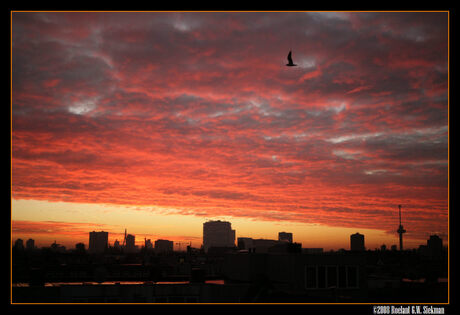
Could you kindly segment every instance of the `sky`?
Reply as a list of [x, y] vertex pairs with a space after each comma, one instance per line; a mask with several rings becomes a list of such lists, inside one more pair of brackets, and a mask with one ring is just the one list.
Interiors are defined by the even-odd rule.
[[[88, 244], [89, 230], [109, 230], [109, 242], [122, 239], [125, 228], [136, 237], [136, 243], [142, 245], [144, 238], [163, 238], [201, 246], [203, 222], [219, 219], [230, 221], [237, 237], [276, 239], [279, 231], [293, 232], [295, 240], [304, 247], [349, 248], [349, 235], [358, 232], [365, 235], [368, 249], [398, 243], [398, 205], [402, 205], [402, 222], [407, 232], [404, 236], [406, 247], [419, 247], [432, 234], [439, 234], [447, 245], [448, 228], [448, 12], [12, 12], [12, 104], [12, 134], [11, 194], [12, 238], [34, 239], [39, 246], [48, 246], [54, 241], [72, 247], [79, 241]], [[297, 67], [285, 67], [289, 50]]]

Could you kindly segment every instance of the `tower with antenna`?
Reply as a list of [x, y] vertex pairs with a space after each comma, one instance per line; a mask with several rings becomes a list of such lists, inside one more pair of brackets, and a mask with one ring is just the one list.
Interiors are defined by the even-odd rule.
[[125, 227], [124, 237], [123, 241], [122, 248], [124, 248], [126, 243], [127, 230]]
[[406, 231], [403, 227], [402, 223], [401, 222], [401, 205], [398, 205], [399, 209], [399, 227], [397, 231], [399, 235], [400, 251], [403, 251], [403, 233], [406, 233]]

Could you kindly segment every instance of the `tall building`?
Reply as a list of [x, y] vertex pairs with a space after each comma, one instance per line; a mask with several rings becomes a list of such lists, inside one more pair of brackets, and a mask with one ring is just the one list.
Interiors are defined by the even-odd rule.
[[159, 253], [172, 252], [173, 250], [173, 245], [174, 245], [173, 241], [159, 239], [155, 241], [155, 252]]
[[108, 246], [108, 232], [100, 231], [102, 232], [96, 232], [94, 231], [89, 233], [89, 243], [88, 252], [91, 253], [103, 253], [107, 250]]
[[33, 239], [29, 239], [28, 241], [27, 239], [26, 245], [26, 249], [29, 250], [34, 250], [35, 248], [35, 243]]
[[210, 247], [235, 247], [235, 230], [232, 230], [230, 222], [217, 220], [219, 221], [210, 221], [203, 223], [203, 247], [206, 253]]
[[443, 242], [441, 238], [437, 235], [431, 235], [429, 239], [427, 241], [427, 247], [429, 255], [433, 257], [439, 257], [442, 255], [443, 247]]
[[363, 235], [359, 233], [355, 233], [355, 234], [350, 235], [350, 250], [353, 251], [363, 251], [365, 250], [364, 239], [364, 235]]
[[19, 239], [16, 240], [15, 243], [14, 247], [18, 250], [22, 250], [24, 249], [23, 240], [19, 238]]
[[136, 251], [135, 240], [135, 236], [131, 234], [127, 234], [126, 238], [126, 242], [125, 249], [127, 253], [132, 253]]
[[150, 239], [145, 239], [144, 242], [145, 240], [144, 244], [145, 243], [144, 245], [145, 249], [149, 250], [153, 248], [153, 244], [152, 244]]
[[285, 241], [291, 243], [293, 242], [293, 234], [288, 232], [279, 232], [278, 235], [278, 240], [281, 241]]

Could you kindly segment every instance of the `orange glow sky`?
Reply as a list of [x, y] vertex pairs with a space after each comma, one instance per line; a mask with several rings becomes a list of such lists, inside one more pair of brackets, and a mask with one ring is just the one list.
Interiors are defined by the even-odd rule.
[[[439, 234], [447, 245], [448, 227], [448, 17], [446, 12], [405, 13], [387, 12], [240, 12], [167, 13], [163, 12], [79, 13], [13, 12], [12, 22], [12, 238], [35, 239], [38, 246], [47, 246], [55, 241], [72, 248], [76, 242], [88, 243], [88, 231], [109, 230], [109, 242], [121, 240], [125, 228], [136, 237], [136, 243], [141, 246], [145, 237], [152, 239], [164, 238], [200, 247], [202, 239], [202, 225], [207, 219], [229, 220], [239, 237], [276, 239], [279, 231], [291, 232], [304, 247], [349, 248], [349, 235], [358, 232], [365, 235], [367, 249], [397, 244], [398, 204], [402, 204], [406, 247], [419, 247], [432, 234]], [[284, 67], [290, 48], [297, 67]]]

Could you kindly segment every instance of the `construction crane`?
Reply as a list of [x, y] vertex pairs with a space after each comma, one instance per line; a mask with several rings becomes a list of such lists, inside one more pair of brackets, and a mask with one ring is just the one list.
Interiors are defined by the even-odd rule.
[[125, 229], [124, 237], [123, 242], [122, 248], [124, 248], [126, 240], [127, 233], [127, 229]]
[[407, 232], [406, 231], [403, 227], [401, 219], [401, 205], [398, 205], [399, 209], [399, 227], [397, 231], [399, 235], [400, 251], [403, 251], [403, 234]]

